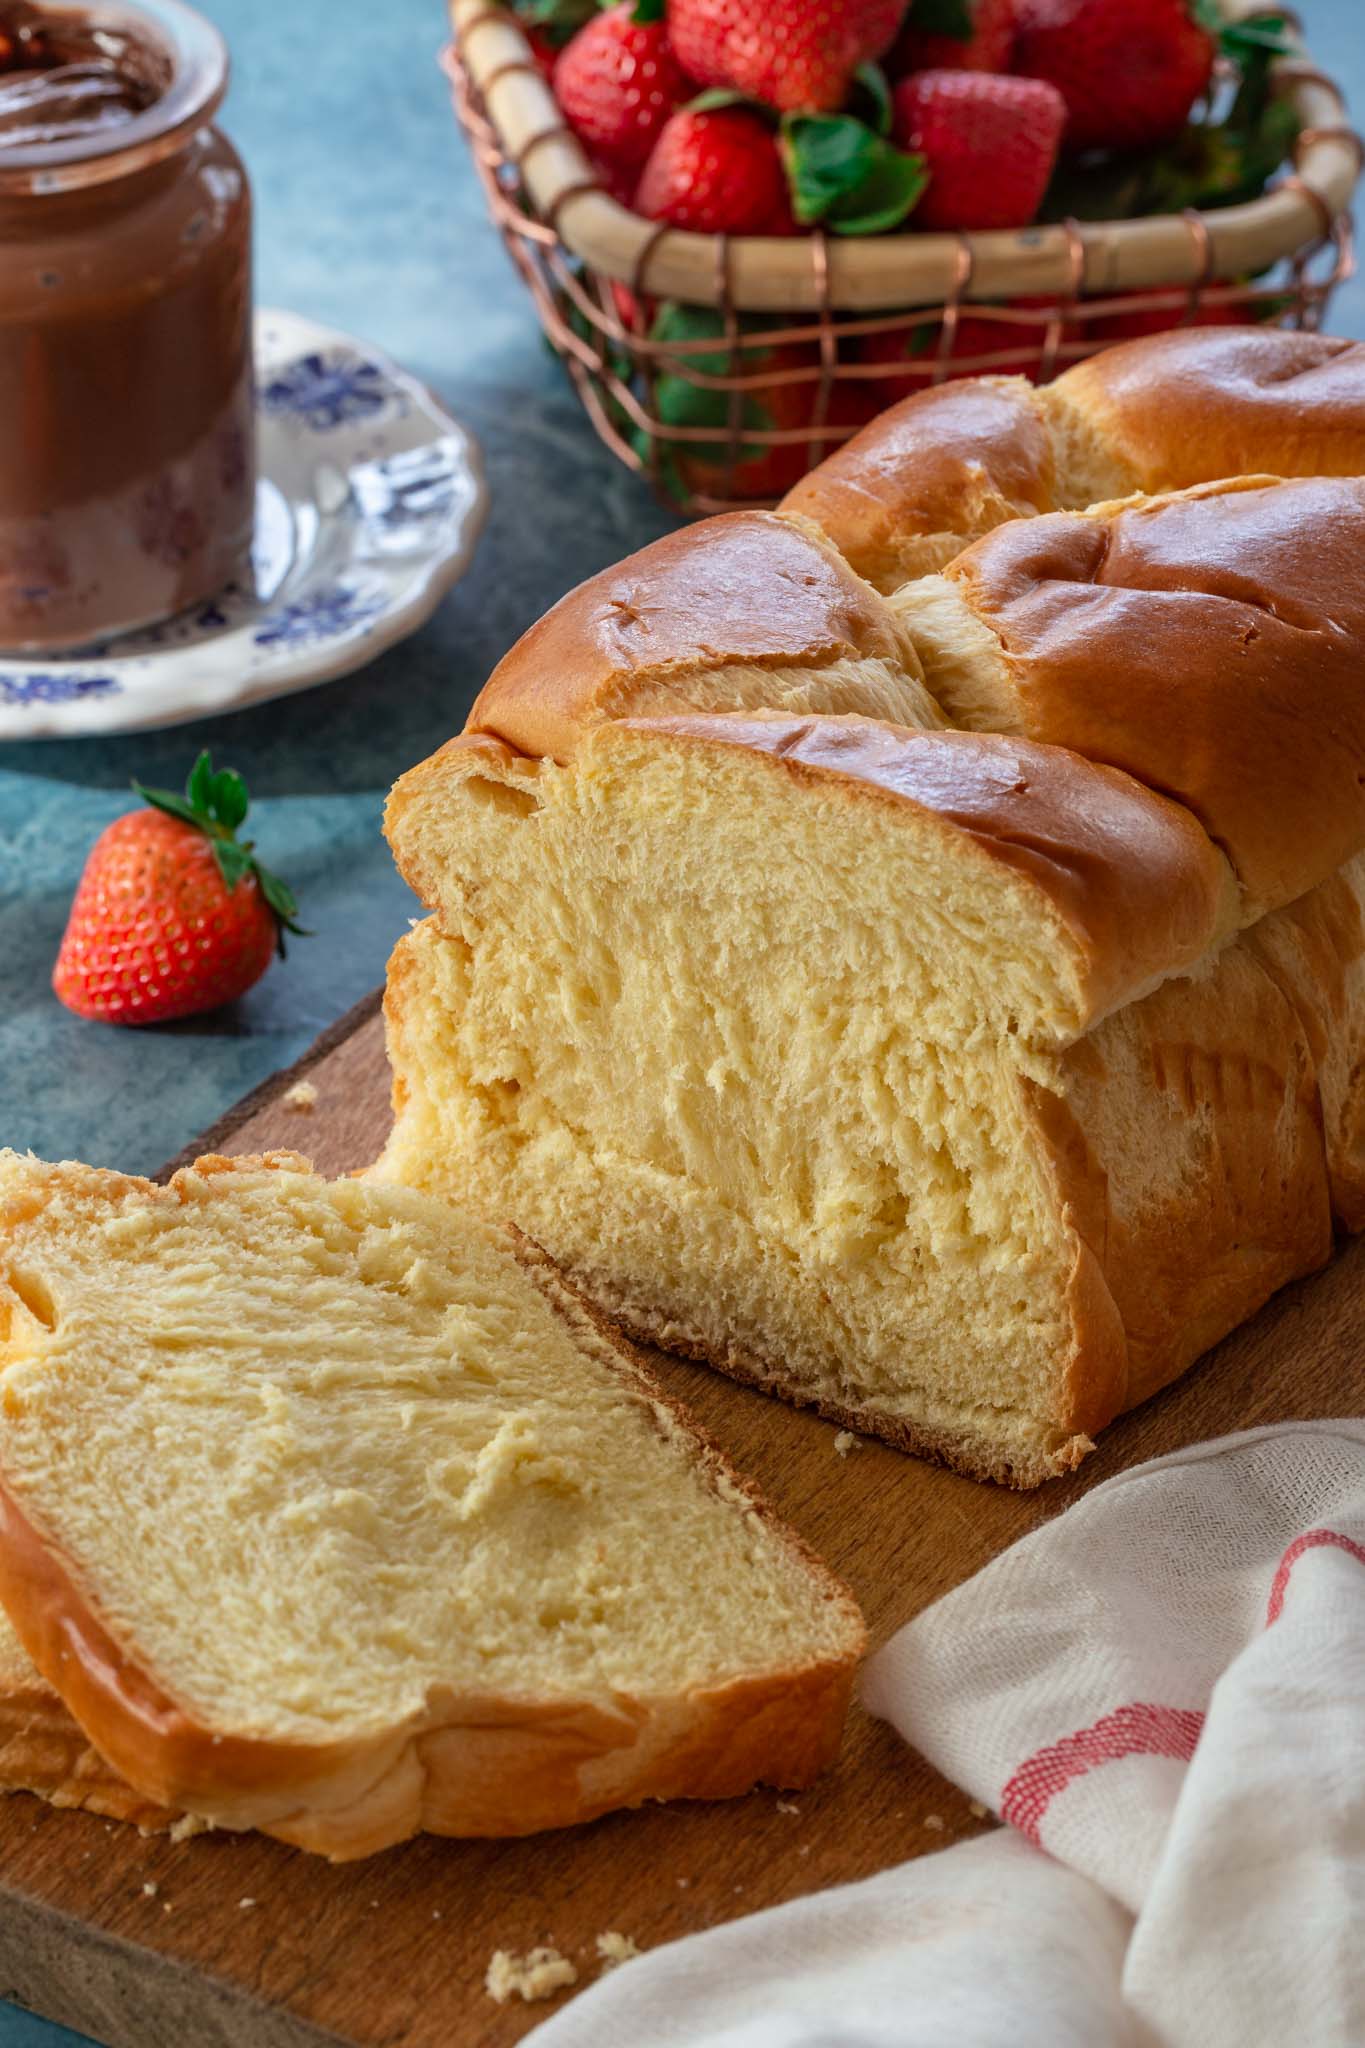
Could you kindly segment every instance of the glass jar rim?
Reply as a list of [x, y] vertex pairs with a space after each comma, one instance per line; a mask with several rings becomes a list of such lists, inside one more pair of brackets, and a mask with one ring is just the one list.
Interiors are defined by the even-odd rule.
[[152, 104], [121, 125], [75, 138], [0, 151], [0, 193], [19, 187], [34, 193], [59, 192], [121, 176], [172, 151], [210, 119], [226, 92], [230, 67], [226, 43], [216, 26], [182, 0], [77, 0], [73, 6], [57, 0], [52, 13], [74, 13], [96, 28], [145, 33], [171, 63], [169, 86]]

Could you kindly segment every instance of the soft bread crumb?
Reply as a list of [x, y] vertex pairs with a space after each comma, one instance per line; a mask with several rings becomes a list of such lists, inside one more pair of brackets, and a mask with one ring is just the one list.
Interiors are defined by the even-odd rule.
[[244, 1897], [238, 1900], [239, 1909], [244, 1910], [255, 1908], [257, 1901], [252, 1897]]
[[318, 1091], [316, 1085], [307, 1080], [300, 1080], [291, 1086], [284, 1094], [282, 1099], [284, 1106], [295, 1113], [304, 1114], [311, 1114], [318, 1102]]
[[149, 1898], [154, 1898], [158, 1895], [159, 1885], [154, 1881], [145, 1881], [142, 1887], [143, 1895]]
[[212, 1831], [214, 1823], [192, 1814], [185, 1814], [172, 1823], [168, 1830], [168, 1839], [173, 1843], [179, 1843], [203, 1833]]
[[847, 1430], [841, 1430], [834, 1436], [834, 1449], [840, 1457], [846, 1457], [855, 1449], [860, 1447], [860, 1439]]
[[775, 1802], [777, 1812], [789, 1815], [797, 1815], [800, 1810], [799, 1805], [795, 1802], [779, 1799]]
[[988, 1816], [988, 1807], [983, 1802], [974, 1799], [969, 1802], [968, 1811], [971, 1816], [977, 1819], [982, 1819]]
[[945, 1823], [942, 1817], [934, 1812], [924, 1817], [923, 1824], [925, 1828], [934, 1831], [943, 1831]]
[[485, 1976], [485, 1991], [496, 2003], [503, 2004], [515, 1994], [527, 2003], [549, 1998], [562, 1989], [574, 1985], [579, 1978], [575, 1965], [550, 1945], [531, 1948], [524, 1956], [501, 1948], [492, 1955]]
[[615, 1930], [606, 1930], [596, 1937], [597, 1953], [606, 1967], [611, 1968], [638, 1956], [640, 1951], [633, 1939]]

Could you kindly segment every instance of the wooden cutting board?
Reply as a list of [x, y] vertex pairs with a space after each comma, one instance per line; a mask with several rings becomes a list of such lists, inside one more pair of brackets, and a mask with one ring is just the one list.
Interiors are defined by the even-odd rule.
[[[582, 1984], [596, 1975], [595, 1936], [615, 1928], [647, 1947], [818, 1888], [857, 1878], [990, 1825], [889, 1730], [854, 1708], [840, 1765], [815, 1789], [781, 1807], [771, 1791], [723, 1804], [652, 1808], [527, 1841], [488, 1844], [421, 1839], [361, 1863], [335, 1867], [259, 1837], [211, 1835], [177, 1845], [17, 1795], [0, 1802], [0, 1993], [120, 2048], [266, 2048], [331, 2040], [396, 2048], [507, 2048], [553, 2007], [492, 2004], [482, 1986], [491, 1951], [551, 1941], [578, 1964]], [[1090, 1485], [1141, 1459], [1223, 1431], [1283, 1418], [1358, 1413], [1365, 1404], [1365, 1243], [1356, 1243], [1315, 1279], [1287, 1290], [1178, 1386], [1114, 1428], [1076, 1477], [1027, 1496], [978, 1485], [869, 1443], [839, 1457], [832, 1427], [681, 1362], [659, 1358], [658, 1372], [858, 1593], [877, 1643], [1019, 1536], [1062, 1510]], [[294, 1147], [331, 1173], [368, 1163], [384, 1139], [390, 1114], [377, 996], [360, 1005], [295, 1068], [250, 1096], [188, 1152]], [[318, 1092], [311, 1113], [287, 1105], [285, 1091], [305, 1073]]]

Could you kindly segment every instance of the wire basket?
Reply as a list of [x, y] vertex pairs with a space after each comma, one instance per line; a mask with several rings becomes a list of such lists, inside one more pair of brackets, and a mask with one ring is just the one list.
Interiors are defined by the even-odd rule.
[[492, 217], [599, 435], [626, 466], [647, 476], [663, 500], [688, 515], [771, 503], [887, 403], [954, 376], [1017, 372], [1040, 382], [1122, 336], [1184, 325], [1256, 320], [1315, 329], [1335, 287], [1354, 270], [1349, 202], [1363, 156], [1334, 82], [1297, 56], [1276, 68], [1302, 122], [1291, 168], [1258, 199], [1209, 211], [974, 234], [908, 234], [868, 238], [706, 236], [643, 220], [606, 193], [561, 114], [515, 16], [486, 0], [451, 0], [454, 40], [441, 59]]

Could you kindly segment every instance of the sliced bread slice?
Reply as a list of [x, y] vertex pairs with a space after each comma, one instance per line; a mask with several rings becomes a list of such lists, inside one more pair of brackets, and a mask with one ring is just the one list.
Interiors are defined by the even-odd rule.
[[46, 1683], [28, 1656], [7, 1617], [0, 1613], [0, 1792], [32, 1792], [58, 1807], [82, 1809], [104, 1817], [135, 1823], [144, 1830], [168, 1828], [175, 1822], [174, 1814], [141, 1796], [115, 1774], [92, 1747], [56, 1692]]
[[653, 1798], [730, 1796], [763, 1782], [804, 1785], [834, 1756], [864, 1629], [851, 1597], [661, 1395], [623, 1341], [586, 1310], [539, 1249], [411, 1190], [319, 1179], [297, 1155], [202, 1160], [168, 1185], [0, 1154], [0, 1594], [26, 1650], [115, 1770], [148, 1799], [344, 1858], [371, 1852], [416, 1832], [512, 1836]]

